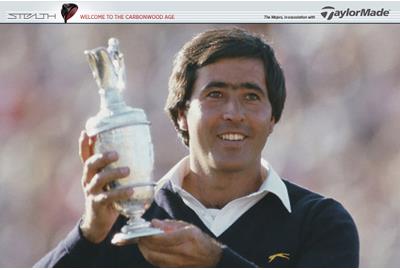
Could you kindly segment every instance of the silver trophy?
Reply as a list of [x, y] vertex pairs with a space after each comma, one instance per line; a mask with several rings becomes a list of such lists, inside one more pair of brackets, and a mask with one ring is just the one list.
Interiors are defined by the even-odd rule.
[[154, 160], [152, 144], [149, 125], [150, 125], [143, 110], [127, 106], [122, 97], [122, 92], [125, 88], [126, 79], [123, 55], [119, 50], [119, 41], [112, 37], [108, 42], [108, 48], [102, 47], [85, 51], [91, 70], [99, 88], [100, 100], [100, 110], [96, 116], [89, 118], [86, 124], [87, 135], [96, 137], [94, 149], [94, 153], [103, 153], [109, 151], [117, 151], [119, 155], [119, 160], [107, 166], [104, 170], [126, 166], [130, 168], [130, 175], [114, 182], [107, 187], [111, 189], [116, 189], [124, 187], [132, 187], [135, 191], [129, 200], [116, 202], [114, 207], [123, 215], [129, 218], [127, 224], [112, 239], [112, 244], [122, 245], [134, 242], [137, 238], [162, 233], [162, 230], [153, 227], [141, 217], [153, 201], [155, 184], [152, 180], [152, 172]]

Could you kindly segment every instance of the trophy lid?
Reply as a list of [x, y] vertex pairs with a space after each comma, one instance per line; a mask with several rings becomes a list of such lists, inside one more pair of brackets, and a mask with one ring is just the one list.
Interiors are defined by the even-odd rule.
[[125, 103], [122, 96], [122, 91], [125, 89], [126, 81], [125, 69], [123, 55], [119, 50], [119, 41], [114, 38], [110, 38], [108, 42], [108, 48], [101, 47], [94, 49], [85, 51], [93, 75], [99, 88], [100, 99], [101, 101], [100, 110], [95, 116], [88, 119], [85, 127], [88, 135], [93, 136], [101, 132], [120, 127], [131, 125], [150, 125], [143, 110], [136, 108], [132, 108]]

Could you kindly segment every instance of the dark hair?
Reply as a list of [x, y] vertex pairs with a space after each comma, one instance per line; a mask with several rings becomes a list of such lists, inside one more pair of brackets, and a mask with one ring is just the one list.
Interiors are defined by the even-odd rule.
[[191, 97], [194, 83], [196, 79], [196, 72], [200, 68], [224, 58], [246, 57], [259, 59], [263, 62], [265, 72], [268, 96], [272, 109], [272, 116], [277, 123], [280, 119], [286, 96], [285, 81], [283, 72], [275, 57], [273, 50], [262, 37], [239, 28], [223, 29], [210, 30], [199, 34], [185, 44], [175, 57], [172, 73], [169, 80], [169, 94], [166, 102], [165, 109], [174, 124], [184, 143], [189, 146], [189, 137], [188, 132], [180, 129], [178, 125], [178, 117], [179, 111], [183, 111], [187, 109], [187, 102]]

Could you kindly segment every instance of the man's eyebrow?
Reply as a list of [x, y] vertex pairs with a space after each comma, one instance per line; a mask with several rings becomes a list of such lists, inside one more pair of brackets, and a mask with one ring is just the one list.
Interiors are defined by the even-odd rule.
[[242, 83], [240, 84], [240, 88], [250, 89], [253, 90], [257, 90], [255, 91], [259, 92], [264, 95], [266, 94], [266, 90], [264, 90], [257, 84], [249, 82], [245, 82], [247, 83]]
[[235, 84], [228, 83], [221, 81], [212, 81], [205, 85], [202, 90], [206, 90], [212, 88], [226, 88], [230, 87], [234, 89], [238, 89], [243, 88], [248, 89], [255, 90], [260, 93], [265, 95], [266, 93], [266, 91], [261, 88], [258, 84], [250, 82], [240, 83], [239, 85]]
[[228, 88], [229, 86], [229, 84], [221, 81], [212, 81], [208, 83], [202, 88], [202, 90], [206, 90], [210, 88]]

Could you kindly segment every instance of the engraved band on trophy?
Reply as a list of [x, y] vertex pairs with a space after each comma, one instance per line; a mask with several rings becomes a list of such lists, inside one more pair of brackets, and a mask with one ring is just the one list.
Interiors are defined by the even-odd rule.
[[129, 218], [127, 224], [112, 238], [112, 243], [116, 245], [123, 245], [133, 242], [140, 237], [163, 233], [163, 231], [153, 227], [141, 217], [153, 201], [155, 184], [152, 180], [152, 172], [154, 160], [153, 149], [149, 127], [150, 123], [142, 109], [128, 107], [123, 99], [122, 94], [126, 84], [126, 79], [123, 55], [119, 50], [119, 40], [110, 37], [107, 48], [102, 47], [85, 51], [91, 70], [99, 88], [100, 100], [100, 111], [86, 122], [87, 135], [96, 137], [94, 149], [94, 153], [103, 153], [109, 151], [117, 151], [119, 155], [119, 160], [107, 166], [104, 170], [126, 166], [130, 168], [130, 175], [124, 178], [115, 181], [107, 187], [114, 190], [123, 187], [134, 187], [134, 192], [129, 200], [116, 202], [114, 206], [121, 214]]

